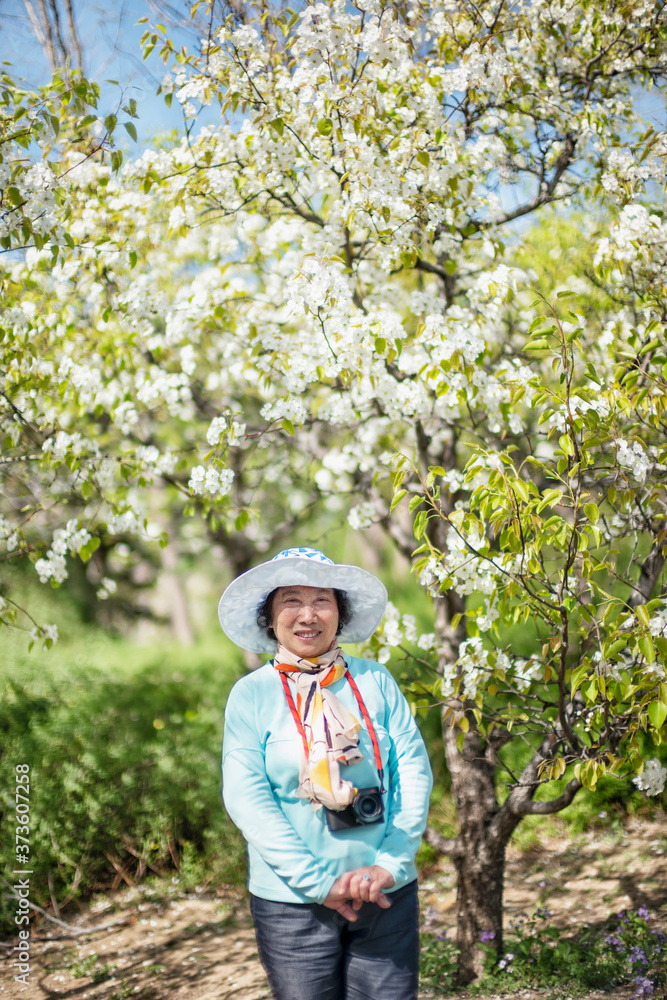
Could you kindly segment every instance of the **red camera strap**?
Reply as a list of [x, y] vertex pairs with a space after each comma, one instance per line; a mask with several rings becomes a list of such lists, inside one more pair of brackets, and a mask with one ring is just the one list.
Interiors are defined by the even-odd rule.
[[[373, 748], [375, 763], [380, 783], [380, 789], [384, 793], [384, 778], [382, 761], [376, 732], [360, 692], [351, 674], [346, 670], [345, 675], [356, 698], [362, 717], [370, 736]], [[304, 726], [294, 701], [285, 671], [279, 670], [280, 675], [287, 703], [302, 740], [306, 760], [308, 760], [310, 750]]]

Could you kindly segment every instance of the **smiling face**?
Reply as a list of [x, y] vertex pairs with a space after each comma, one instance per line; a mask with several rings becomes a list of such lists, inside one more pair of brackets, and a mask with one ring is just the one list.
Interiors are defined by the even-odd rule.
[[272, 601], [271, 624], [279, 643], [296, 655], [302, 657], [316, 657], [329, 650], [335, 637], [339, 619], [338, 605], [333, 589], [304, 586], [279, 587]]

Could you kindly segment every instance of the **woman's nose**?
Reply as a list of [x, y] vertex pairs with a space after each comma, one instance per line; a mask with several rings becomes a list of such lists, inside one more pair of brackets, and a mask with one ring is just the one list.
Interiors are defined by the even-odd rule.
[[313, 621], [316, 617], [316, 613], [314, 607], [306, 605], [301, 608], [299, 616], [300, 620], [306, 622]]

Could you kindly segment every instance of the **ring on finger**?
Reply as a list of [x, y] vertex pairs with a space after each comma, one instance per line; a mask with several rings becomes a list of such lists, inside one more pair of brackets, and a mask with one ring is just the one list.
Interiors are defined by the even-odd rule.
[[362, 876], [362, 880], [371, 881], [372, 881], [371, 877], [367, 874], [365, 874]]

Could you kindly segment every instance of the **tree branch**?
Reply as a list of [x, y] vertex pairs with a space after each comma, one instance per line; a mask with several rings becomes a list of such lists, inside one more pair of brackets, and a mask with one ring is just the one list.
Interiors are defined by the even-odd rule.
[[436, 851], [440, 854], [444, 854], [453, 857], [461, 855], [461, 849], [456, 838], [446, 838], [440, 834], [432, 826], [427, 826], [424, 832], [423, 839]]
[[582, 783], [574, 777], [568, 784], [562, 794], [555, 799], [547, 801], [541, 801], [537, 802], [532, 800], [526, 800], [524, 810], [521, 815], [546, 815], [556, 813], [567, 807], [572, 802], [577, 792], [582, 788]]

